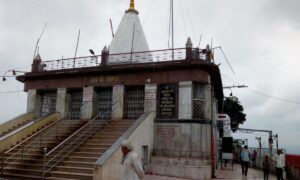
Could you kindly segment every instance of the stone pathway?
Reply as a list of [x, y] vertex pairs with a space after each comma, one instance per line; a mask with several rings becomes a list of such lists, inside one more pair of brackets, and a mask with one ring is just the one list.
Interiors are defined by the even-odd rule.
[[[233, 171], [231, 167], [224, 168], [223, 170], [217, 170], [216, 172], [217, 178], [214, 179], [231, 180], [263, 180], [263, 172], [259, 170], [249, 168], [247, 176], [242, 176], [242, 172], [241, 167], [239, 164], [235, 164], [233, 168]], [[167, 177], [155, 175], [146, 175], [144, 179], [142, 180], [188, 180], [186, 179], [171, 177]], [[276, 180], [276, 178], [275, 176], [270, 174], [269, 176], [269, 180]]]

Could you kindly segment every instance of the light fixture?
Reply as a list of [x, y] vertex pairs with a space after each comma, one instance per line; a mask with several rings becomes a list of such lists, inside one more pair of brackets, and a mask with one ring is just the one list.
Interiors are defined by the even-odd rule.
[[94, 49], [89, 49], [89, 52], [93, 55], [95, 56], [95, 54], [93, 50]]

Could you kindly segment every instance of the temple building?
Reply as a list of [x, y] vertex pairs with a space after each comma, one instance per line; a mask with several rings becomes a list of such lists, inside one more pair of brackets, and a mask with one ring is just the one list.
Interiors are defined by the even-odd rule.
[[[213, 61], [211, 48], [202, 49], [194, 48], [191, 39], [181, 48], [162, 50], [150, 50], [137, 11], [134, 6], [134, 0], [131, 0], [130, 5], [122, 20], [110, 45], [103, 48], [101, 55], [45, 61], [38, 53], [33, 61], [31, 71], [16, 78], [24, 84], [24, 90], [28, 92], [27, 113], [19, 116], [4, 127], [0, 127], [2, 133], [0, 150], [3, 154], [2, 177], [10, 179], [57, 179], [61, 178], [76, 179], [115, 180], [120, 179], [122, 171], [120, 146], [123, 140], [128, 139], [133, 142], [134, 148], [140, 157], [146, 172], [166, 176], [195, 179], [210, 179], [215, 165], [217, 142], [214, 135], [216, 115], [223, 99], [223, 90], [219, 67]], [[10, 125], [12, 130], [6, 131], [1, 129], [8, 129]]]

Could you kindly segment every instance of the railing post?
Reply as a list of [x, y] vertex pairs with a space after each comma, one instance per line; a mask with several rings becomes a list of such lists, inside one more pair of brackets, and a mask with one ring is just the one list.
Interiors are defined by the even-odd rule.
[[21, 155], [21, 159], [23, 162], [24, 149], [24, 143], [22, 143], [22, 144], [21, 148], [22, 146]]
[[3, 178], [4, 174], [4, 165], [5, 159], [4, 161], [5, 155], [4, 157], [4, 152], [2, 152], [1, 157], [2, 157], [1, 162], [1, 175]]
[[42, 173], [42, 180], [46, 179], [45, 178], [45, 164], [46, 158], [47, 148], [42, 149], [44, 150], [43, 160], [43, 164], [42, 168], [43, 166]]
[[43, 147], [42, 146], [42, 142], [43, 132], [40, 137], [40, 141], [39, 148]]

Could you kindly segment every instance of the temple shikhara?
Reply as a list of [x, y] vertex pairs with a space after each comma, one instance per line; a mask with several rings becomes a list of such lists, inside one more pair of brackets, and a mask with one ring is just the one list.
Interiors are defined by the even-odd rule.
[[214, 121], [222, 104], [223, 98], [223, 91], [221, 77], [218, 65], [214, 63], [212, 49], [208, 46], [204, 49], [194, 48], [190, 38], [179, 48], [156, 50], [150, 50], [140, 19], [138, 11], [131, 0], [129, 9], [125, 13], [111, 43], [105, 47], [99, 55], [46, 61], [42, 55], [38, 54], [34, 58], [31, 71], [17, 77], [18, 81], [24, 83], [24, 90], [28, 93], [27, 112], [8, 122], [0, 127], [2, 133], [0, 150], [2, 154], [1, 176], [6, 179], [71, 179], [118, 180], [121, 176], [123, 166], [120, 163], [122, 155], [120, 148], [123, 140], [127, 139], [131, 141], [142, 162], [145, 172], [165, 176], [196, 179], [210, 179], [218, 154], [218, 135]]

